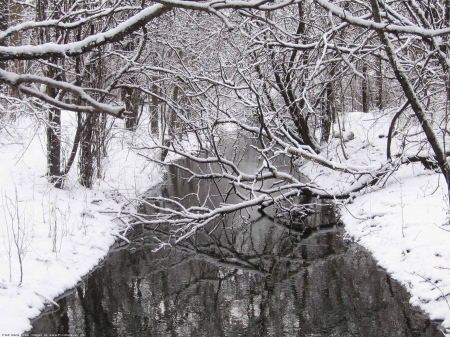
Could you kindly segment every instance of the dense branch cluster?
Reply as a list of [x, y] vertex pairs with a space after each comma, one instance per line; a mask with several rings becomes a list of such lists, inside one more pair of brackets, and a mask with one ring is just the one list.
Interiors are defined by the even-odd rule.
[[[264, 208], [302, 194], [325, 198], [347, 198], [354, 192], [383, 180], [406, 161], [421, 161], [428, 168], [439, 168], [450, 187], [450, 167], [447, 159], [446, 138], [448, 130], [450, 90], [449, 69], [450, 0], [409, 1], [365, 0], [358, 1], [300, 0], [242, 0], [204, 1], [161, 0], [156, 1], [112, 0], [99, 2], [35, 0], [28, 3], [0, 0], [0, 80], [1, 86], [0, 107], [3, 119], [14, 98], [22, 98], [32, 110], [46, 112], [49, 178], [59, 188], [80, 150], [80, 182], [89, 188], [99, 169], [110, 118], [125, 118], [128, 130], [137, 130], [143, 113], [149, 115], [149, 130], [156, 142], [143, 148], [157, 150], [160, 155], [148, 159], [186, 171], [189, 179], [229, 182], [222, 203], [232, 194], [240, 201], [213, 210], [201, 203], [190, 208], [170, 198], [154, 199], [152, 204], [158, 215], [151, 223], [170, 223], [182, 229], [178, 236], [181, 240], [225, 213], [258, 205]], [[386, 160], [374, 166], [355, 165], [345, 161], [345, 112], [356, 110], [392, 113], [392, 121], [387, 140]], [[339, 195], [298, 179], [296, 164], [306, 160], [352, 176], [355, 182]], [[61, 109], [77, 112], [78, 126], [69, 160], [64, 168], [60, 156]], [[323, 153], [333, 136], [341, 140], [343, 162], [331, 162]], [[241, 167], [237, 147], [244, 147], [255, 154], [258, 164], [250, 170]], [[204, 165], [201, 173], [179, 163], [165, 160], [169, 152]], [[222, 140], [232, 134], [246, 138], [248, 142], [231, 145]], [[198, 145], [199, 151], [193, 152], [186, 145], [187, 140]], [[391, 148], [394, 142], [400, 144], [395, 154]]]

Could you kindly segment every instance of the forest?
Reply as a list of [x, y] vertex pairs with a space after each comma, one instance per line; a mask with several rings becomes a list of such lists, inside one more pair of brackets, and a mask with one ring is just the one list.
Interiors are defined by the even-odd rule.
[[[173, 167], [186, 172], [186, 181], [207, 181], [210, 187], [226, 184], [219, 192], [221, 206], [211, 207], [213, 192], [207, 193], [195, 206], [185, 207], [177, 197], [135, 195], [126, 200], [126, 204], [144, 203], [155, 211], [151, 217], [144, 217], [134, 209], [121, 209], [118, 216], [127, 225], [114, 236], [124, 241], [132, 224], [169, 225], [172, 232], [168, 240], [160, 243], [159, 249], [181, 242], [229, 214], [237, 212], [246, 218], [248, 209], [257, 207], [262, 212], [273, 207], [279, 216], [289, 219], [309, 212], [298, 200], [300, 196], [313, 197], [345, 206], [360, 196], [398, 182], [404, 171], [413, 167], [422, 175], [434, 175], [443, 181], [444, 208], [448, 210], [450, 199], [449, 125], [450, 119], [450, 0], [338, 0], [160, 0], [156, 1], [114, 0], [0, 0], [0, 134], [3, 148], [27, 137], [31, 129], [17, 126], [30, 124], [32, 128], [43, 149], [44, 177], [50, 190], [70, 191], [74, 184], [92, 192], [99, 180], [105, 179], [108, 159], [121, 144], [127, 143], [135, 154], [157, 170]], [[3, 233], [10, 283], [14, 258], [20, 266], [20, 285], [24, 274], [23, 261], [31, 245], [28, 232], [23, 230], [23, 215], [18, 206], [20, 199], [15, 186], [8, 196], [3, 188], [2, 205], [7, 231]], [[378, 122], [384, 129], [365, 142], [357, 151], [351, 145], [362, 125], [371, 131]], [[64, 238], [55, 221], [49, 232], [54, 254]], [[55, 203], [37, 205], [50, 224], [59, 210]], [[249, 170], [240, 164], [247, 151], [254, 153], [255, 165]], [[181, 157], [207, 168], [197, 171], [180, 161]], [[361, 150], [377, 152], [376, 160], [366, 160]], [[404, 202], [401, 198], [402, 234], [405, 238]], [[315, 167], [308, 181], [299, 177], [299, 171], [307, 175]], [[440, 316], [450, 328], [450, 315]], [[440, 290], [439, 300], [447, 299], [445, 290]], [[378, 215], [368, 214], [366, 220]]]

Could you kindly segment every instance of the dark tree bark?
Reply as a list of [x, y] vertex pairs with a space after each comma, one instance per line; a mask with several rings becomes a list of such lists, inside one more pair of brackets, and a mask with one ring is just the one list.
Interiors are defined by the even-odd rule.
[[[49, 181], [54, 184], [55, 187], [60, 188], [62, 187], [61, 166], [61, 144], [60, 140], [61, 120], [61, 110], [56, 108], [49, 109], [48, 120], [48, 124], [46, 132], [47, 134], [47, 161]], [[51, 91], [55, 91], [52, 88]]]
[[383, 100], [383, 69], [382, 67], [383, 63], [381, 55], [380, 55], [379, 59], [378, 72], [378, 105], [377, 103], [379, 111], [384, 109]]
[[80, 152], [78, 165], [79, 169], [79, 181], [82, 186], [89, 188], [91, 188], [96, 178], [101, 178], [102, 164], [102, 160], [106, 155], [106, 145], [108, 132], [106, 126], [107, 118], [105, 114], [84, 114], [84, 117], [80, 142]]
[[[106, 125], [106, 115], [103, 113], [92, 115], [83, 114], [83, 122], [84, 126], [81, 134], [80, 145], [80, 152], [78, 164], [79, 172], [79, 182], [83, 187], [91, 188], [96, 178], [101, 178], [101, 161], [106, 155], [106, 140], [107, 136]], [[87, 57], [85, 67], [85, 78], [82, 79], [86, 86], [94, 88], [102, 88], [104, 84], [103, 81], [104, 68], [102, 51], [100, 47], [95, 52], [91, 52]], [[91, 36], [95, 33], [96, 26], [91, 25]], [[96, 99], [100, 102], [105, 98], [99, 95]]]
[[124, 101], [126, 110], [129, 114], [127, 116], [125, 120], [125, 127], [127, 130], [134, 131], [137, 129], [139, 120], [139, 108], [142, 103], [142, 100], [140, 95], [140, 91], [134, 88], [130, 87], [124, 87], [122, 90], [122, 100]]
[[[446, 157], [446, 155], [432, 127], [429, 119], [424, 108], [418, 98], [411, 83], [405, 73], [402, 66], [397, 58], [393, 47], [386, 32], [382, 30], [378, 30], [378, 34], [387, 54], [390, 63], [407, 99], [408, 99], [412, 109], [420, 124], [435, 155], [436, 160], [440, 169], [446, 180], [449, 200], [450, 205], [450, 167]], [[381, 18], [378, 0], [371, 0], [373, 15], [375, 22], [381, 23]]]
[[93, 124], [92, 117], [87, 116], [84, 122], [85, 126], [83, 130], [81, 136], [80, 148], [79, 171], [79, 181], [81, 185], [88, 188], [92, 187], [94, 179], [94, 157], [92, 149], [93, 135]]
[[[5, 31], [8, 27], [9, 17], [8, 19], [9, 11], [8, 0], [0, 0], [0, 31]], [[6, 69], [6, 62], [0, 61], [0, 69]], [[6, 46], [5, 41], [0, 41], [0, 46]]]
[[[151, 106], [150, 111], [151, 117], [151, 131], [153, 134], [157, 134], [158, 132], [158, 99], [156, 96], [152, 96], [151, 101]], [[152, 84], [152, 92], [156, 94], [158, 93], [158, 88], [156, 84]], [[152, 79], [155, 83], [156, 79], [156, 78]]]
[[327, 83], [325, 93], [325, 109], [322, 124], [322, 136], [321, 140], [325, 143], [329, 141], [330, 135], [331, 133], [332, 123], [334, 119], [335, 111], [335, 96], [333, 86], [334, 69], [332, 64], [332, 68], [330, 71], [330, 81]]
[[362, 111], [365, 113], [369, 112], [369, 103], [368, 86], [367, 71], [367, 67], [366, 63], [363, 63], [362, 74], [364, 75], [364, 79], [362, 81]]
[[[287, 67], [277, 65], [273, 57], [275, 82], [293, 121], [298, 133], [302, 139], [302, 142], [306, 145], [310, 146], [315, 152], [320, 153], [320, 147], [317, 141], [313, 135], [308, 124], [308, 120], [307, 115], [303, 112], [306, 103], [303, 97], [300, 98], [296, 96], [294, 88], [292, 88], [292, 78], [295, 65], [302, 64], [306, 70], [307, 60], [307, 56], [303, 52], [300, 57], [301, 59], [297, 59], [298, 54], [298, 50], [294, 49], [291, 53]], [[304, 9], [302, 3], [298, 3], [298, 9], [300, 21], [296, 33], [297, 36], [303, 36], [306, 34], [305, 15]], [[303, 87], [298, 90], [301, 92], [306, 84], [302, 83]]]
[[[57, 188], [62, 188], [63, 184], [63, 180], [61, 172], [61, 141], [60, 137], [61, 127], [61, 109], [54, 107], [49, 110], [48, 115], [46, 132], [47, 140], [47, 173], [49, 181]], [[37, 11], [36, 12], [37, 20], [43, 20], [47, 19], [48, 6], [55, 6], [52, 2], [48, 3], [41, 0], [38, 0], [36, 4]], [[60, 37], [60, 33], [56, 28], [54, 32], [51, 32], [47, 29], [40, 29], [39, 40], [42, 43], [47, 42], [51, 40], [51, 34], [53, 33], [56, 40]], [[55, 67], [49, 65], [44, 71], [45, 75], [58, 81], [62, 80], [61, 72]], [[57, 98], [59, 90], [50, 86], [47, 86], [47, 95], [52, 98]], [[53, 18], [58, 17], [59, 10], [55, 7], [52, 11]], [[50, 63], [54, 64], [58, 64], [58, 59], [54, 58], [50, 59]]]
[[93, 186], [96, 178], [101, 178], [102, 164], [102, 160], [106, 155], [106, 142], [107, 138], [106, 121], [106, 114], [91, 114], [86, 116], [85, 114], [83, 123], [80, 144], [80, 152], [78, 165], [79, 169], [79, 181], [82, 186], [89, 188]]
[[[169, 134], [171, 137], [175, 137], [175, 135], [181, 136], [179, 133], [179, 131], [177, 117], [176, 111], [171, 110], [170, 108], [170, 117]], [[173, 91], [173, 101], [176, 105], [178, 102], [179, 92], [179, 88], [176, 84]]]

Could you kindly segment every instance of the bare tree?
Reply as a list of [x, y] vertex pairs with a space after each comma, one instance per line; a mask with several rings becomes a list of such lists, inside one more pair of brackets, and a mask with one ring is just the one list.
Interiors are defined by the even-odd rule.
[[[445, 48], [438, 36], [450, 34], [450, 30], [444, 19], [446, 10], [438, 11], [421, 2], [416, 10], [405, 2], [394, 8], [382, 1], [370, 1], [354, 3], [340, 7], [328, 1], [319, 0], [308, 5], [301, 3], [266, 14], [260, 11], [242, 10], [236, 15], [231, 14], [226, 18], [233, 26], [241, 28], [239, 33], [224, 32], [219, 38], [227, 52], [209, 55], [216, 68], [208, 70], [207, 65], [190, 64], [176, 71], [177, 77], [188, 86], [192, 96], [201, 97], [201, 119], [184, 118], [187, 130], [196, 135], [203, 150], [197, 154], [188, 153], [181, 142], [175, 141], [168, 146], [161, 143], [160, 148], [206, 166], [199, 172], [180, 164], [159, 162], [185, 171], [190, 180], [209, 180], [214, 184], [226, 179], [228, 188], [221, 193], [224, 205], [214, 209], [207, 207], [206, 199], [189, 206], [167, 197], [155, 197], [148, 201], [156, 211], [153, 219], [138, 218], [141, 222], [153, 224], [170, 223], [174, 228], [174, 243], [193, 235], [195, 231], [229, 213], [257, 206], [262, 209], [275, 204], [281, 209], [295, 210], [295, 197], [303, 194], [326, 198], [346, 198], [353, 192], [383, 181], [403, 162], [402, 154], [388, 155], [386, 161], [375, 166], [367, 167], [331, 162], [321, 154], [320, 136], [323, 143], [327, 142], [327, 117], [333, 114], [332, 108], [345, 101], [345, 90], [341, 90], [342, 96], [337, 96], [333, 86], [336, 78], [343, 82], [352, 83], [356, 77], [360, 79], [360, 85], [352, 90], [362, 90], [361, 103], [364, 112], [375, 106], [400, 106], [392, 121], [394, 126], [400, 115], [410, 106], [427, 137], [428, 152], [417, 153], [406, 161], [421, 161], [426, 168], [439, 167], [448, 181], [448, 164], [445, 151], [446, 117], [442, 114], [448, 102], [446, 88], [443, 96], [438, 87], [448, 88], [447, 56], [440, 51]], [[299, 159], [313, 161], [328, 168], [354, 175], [354, 183], [351, 188], [336, 195], [303, 182], [295, 176], [295, 164]], [[220, 139], [231, 136], [226, 130], [236, 130], [236, 138], [247, 137], [246, 146], [240, 143], [230, 147], [255, 151], [258, 165], [249, 169], [239, 166], [241, 156], [233, 150], [230, 154]], [[403, 90], [401, 95], [383, 94], [383, 88], [394, 85], [388, 82], [397, 79], [397, 87]], [[440, 26], [426, 25], [421, 13], [428, 13]], [[378, 76], [378, 104], [370, 88], [376, 82], [373, 76]], [[185, 111], [179, 102], [171, 102], [180, 116]], [[230, 195], [236, 196], [233, 203], [226, 203]], [[329, 105], [322, 105], [325, 97]], [[410, 15], [415, 12], [414, 23]], [[362, 70], [358, 70], [358, 64], [362, 64]], [[384, 103], [383, 98], [392, 98]]]
[[[111, 1], [89, 4], [66, 1], [49, 8], [40, 6], [27, 8], [27, 18], [0, 30], [0, 62], [26, 61], [34, 65], [32, 74], [26, 74], [17, 68], [0, 69], [0, 81], [51, 110], [49, 152], [55, 150], [52, 176], [60, 177], [71, 167], [79, 144], [81, 149], [80, 180], [84, 186], [90, 186], [103, 153], [100, 147], [107, 122], [106, 115], [116, 119], [129, 115], [126, 125], [130, 129], [136, 128], [143, 103], [140, 98], [145, 96], [154, 120], [158, 120], [158, 138], [152, 148], [160, 151], [161, 156], [150, 160], [184, 170], [191, 180], [208, 180], [214, 187], [219, 180], [227, 182], [225, 191], [220, 192], [224, 205], [212, 210], [207, 201], [210, 196], [193, 206], [187, 206], [168, 197], [155, 197], [152, 204], [157, 213], [150, 223], [168, 223], [177, 227], [176, 241], [189, 237], [198, 229], [227, 213], [258, 206], [262, 209], [274, 204], [287, 213], [299, 211], [296, 196], [307, 195], [333, 199], [349, 197], [350, 193], [383, 181], [403, 162], [402, 153], [391, 154], [390, 145], [402, 115], [411, 108], [426, 137], [422, 151], [408, 159], [421, 161], [427, 168], [439, 167], [450, 188], [450, 171], [446, 148], [450, 97], [448, 43], [450, 14], [448, 8], [437, 2], [367, 0], [348, 2], [285, 0], [218, 1], [160, 0], [151, 3]], [[350, 106], [366, 112], [373, 108], [396, 107], [387, 141], [386, 161], [372, 166], [361, 166], [329, 161], [324, 153], [336, 123], [342, 140], [343, 125], [340, 121]], [[298, 163], [306, 160], [353, 176], [353, 186], [337, 195], [297, 178]], [[66, 169], [62, 169], [56, 144], [61, 109], [78, 112], [78, 128]], [[206, 166], [200, 171], [165, 159], [169, 152]], [[240, 167], [241, 152], [239, 146], [255, 155], [255, 165], [249, 168]], [[194, 153], [185, 147], [186, 138], [197, 143], [199, 151]], [[13, 34], [21, 34], [23, 43], [12, 46]], [[407, 135], [399, 141], [408, 142]]]

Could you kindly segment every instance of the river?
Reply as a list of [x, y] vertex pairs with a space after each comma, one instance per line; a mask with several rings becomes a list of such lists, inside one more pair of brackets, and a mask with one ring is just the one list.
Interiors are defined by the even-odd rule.
[[[337, 223], [332, 207], [317, 200], [310, 199], [302, 201], [312, 203], [310, 215], [290, 222], [275, 220], [252, 209], [244, 218], [235, 213], [219, 224], [214, 232], [202, 231], [177, 246], [154, 251], [160, 240], [167, 240], [167, 234], [163, 227], [153, 228], [138, 226], [131, 233], [132, 244], [117, 243], [106, 260], [77, 286], [57, 299], [59, 310], [48, 310], [35, 320], [30, 334], [65, 334], [84, 336], [303, 336], [313, 337], [343, 336], [443, 336], [438, 326], [417, 309], [410, 306], [408, 293], [384, 272], [365, 249], [346, 239], [344, 228]], [[207, 197], [207, 188], [185, 180], [186, 174], [171, 167], [165, 183], [151, 191], [148, 195], [181, 196], [192, 193], [185, 203], [195, 203], [198, 195], [202, 201]], [[245, 154], [242, 163], [255, 166], [255, 155]], [[216, 189], [215, 197], [209, 200], [210, 205], [223, 201]], [[194, 163], [184, 162], [192, 167]]]

